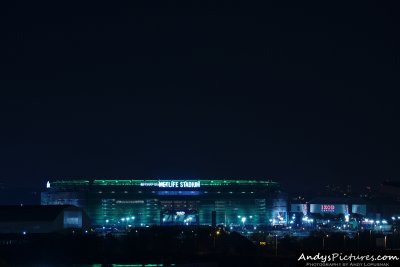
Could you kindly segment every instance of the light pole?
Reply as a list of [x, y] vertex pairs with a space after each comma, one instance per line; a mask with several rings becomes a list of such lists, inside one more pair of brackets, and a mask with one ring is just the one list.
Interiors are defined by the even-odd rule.
[[330, 236], [328, 235], [324, 235], [322, 239], [322, 244], [324, 250], [325, 248], [325, 236], [327, 238]]
[[369, 239], [369, 246], [371, 249], [372, 245], [371, 241], [372, 239], [372, 231], [370, 228], [369, 234], [370, 232]]
[[213, 239], [214, 243], [213, 241], [214, 247], [215, 250], [216, 246], [216, 236], [217, 238], [220, 234], [220, 231], [219, 230], [215, 232], [217, 233], [214, 234], [214, 241]]
[[344, 235], [343, 238], [344, 244], [343, 242], [344, 246], [344, 250], [346, 247], [346, 235]]
[[359, 251], [359, 232], [357, 232], [357, 248]]
[[278, 245], [277, 241], [278, 243], [277, 235], [275, 235], [275, 256], [277, 256]]
[[387, 237], [385, 234], [384, 239], [384, 247], [386, 251], [387, 245]]

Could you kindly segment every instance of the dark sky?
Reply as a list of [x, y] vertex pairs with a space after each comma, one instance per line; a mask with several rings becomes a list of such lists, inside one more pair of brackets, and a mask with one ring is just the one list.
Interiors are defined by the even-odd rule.
[[328, 1], [309, 2], [295, 1], [255, 6], [245, 5], [244, 1], [213, 3], [216, 1], [164, 1], [159, 5], [146, 1], [124, 6], [111, 3], [94, 5], [49, 3], [42, 5], [32, 2], [24, 4], [16, 4], [0, 9], [0, 182], [30, 186], [44, 185], [46, 179], [90, 178], [273, 178], [279, 181], [291, 192], [315, 190], [328, 183], [376, 184], [385, 179], [398, 179], [400, 174], [399, 156], [400, 140], [398, 95], [399, 85], [399, 18], [395, 7], [381, 1], [348, 1], [344, 4]]

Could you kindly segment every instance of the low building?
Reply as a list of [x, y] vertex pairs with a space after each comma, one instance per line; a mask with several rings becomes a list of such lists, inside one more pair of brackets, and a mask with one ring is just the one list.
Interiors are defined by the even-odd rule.
[[89, 219], [85, 212], [80, 208], [69, 205], [48, 205], [44, 206], [36, 205], [23, 205], [19, 206], [0, 206], [0, 233], [19, 233], [23, 234], [32, 233], [45, 233], [60, 232], [69, 229], [88, 229], [90, 225]]

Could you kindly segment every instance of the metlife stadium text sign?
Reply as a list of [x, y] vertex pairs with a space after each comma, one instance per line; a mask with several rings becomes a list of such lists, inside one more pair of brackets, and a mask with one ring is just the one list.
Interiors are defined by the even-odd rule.
[[200, 181], [159, 181], [158, 186], [158, 187], [163, 188], [199, 188], [200, 186]]
[[162, 188], [199, 188], [200, 186], [200, 181], [172, 181], [174, 180], [168, 181], [163, 181], [161, 180], [157, 182], [144, 182], [139, 185], [142, 186], [152, 186]]

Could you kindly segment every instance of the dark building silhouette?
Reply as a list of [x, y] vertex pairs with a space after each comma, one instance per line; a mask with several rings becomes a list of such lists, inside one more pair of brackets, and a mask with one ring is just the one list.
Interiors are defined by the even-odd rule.
[[44, 233], [59, 232], [68, 229], [86, 229], [90, 227], [90, 222], [88, 217], [82, 209], [71, 205], [50, 205], [46, 206], [34, 205], [20, 205], [16, 206], [0, 206], [0, 233], [18, 233], [22, 234], [33, 233]]

